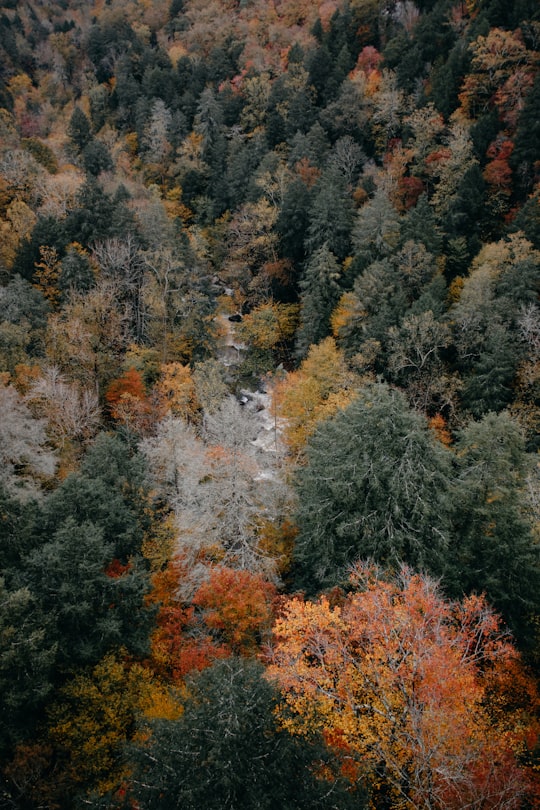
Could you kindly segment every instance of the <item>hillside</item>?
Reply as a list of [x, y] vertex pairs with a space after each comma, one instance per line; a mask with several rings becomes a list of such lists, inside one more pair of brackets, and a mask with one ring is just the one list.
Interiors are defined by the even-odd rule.
[[293, 0], [95, 0], [10, 0], [0, 6], [0, 689], [0, 808], [64, 810], [71, 807], [244, 810], [533, 808], [538, 804], [540, 617], [540, 14], [535, 0]]

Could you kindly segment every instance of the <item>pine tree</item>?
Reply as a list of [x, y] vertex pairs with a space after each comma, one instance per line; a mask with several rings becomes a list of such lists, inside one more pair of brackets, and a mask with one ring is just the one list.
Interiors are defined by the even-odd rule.
[[311, 256], [300, 284], [301, 296], [300, 324], [296, 339], [296, 352], [299, 357], [304, 357], [312, 344], [318, 343], [328, 335], [330, 317], [339, 299], [341, 292], [339, 281], [341, 275], [339, 265], [334, 255], [326, 243]]
[[489, 413], [478, 422], [472, 422], [460, 432], [457, 445], [458, 472], [454, 494], [453, 540], [448, 557], [448, 568], [445, 579], [452, 593], [485, 593], [488, 600], [502, 615], [521, 643], [530, 644], [534, 636], [534, 621], [540, 610], [540, 558], [538, 546], [534, 541], [525, 498], [526, 478], [533, 460], [525, 454], [523, 433], [518, 423], [503, 411], [499, 414]]
[[80, 152], [85, 148], [92, 138], [91, 124], [87, 117], [80, 107], [76, 107], [69, 121], [67, 133], [77, 151]]
[[314, 201], [310, 211], [309, 224], [305, 242], [308, 254], [313, 254], [326, 243], [338, 261], [342, 261], [349, 255], [351, 248], [351, 232], [353, 225], [353, 203], [343, 177], [334, 169], [324, 173], [316, 188]]

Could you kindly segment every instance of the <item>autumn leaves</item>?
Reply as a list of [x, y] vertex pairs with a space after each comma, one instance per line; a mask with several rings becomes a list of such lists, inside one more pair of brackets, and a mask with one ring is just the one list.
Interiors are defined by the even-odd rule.
[[281, 722], [294, 733], [307, 736], [316, 729], [341, 756], [344, 770], [356, 781], [368, 783], [374, 807], [386, 802], [395, 809], [449, 810], [473, 806], [508, 808], [522, 807], [535, 782], [534, 770], [520, 767], [531, 735], [536, 733], [538, 697], [534, 692], [533, 701], [508, 705], [509, 685], [516, 679], [526, 678], [514, 647], [501, 629], [500, 621], [481, 597], [472, 596], [457, 604], [446, 601], [436, 583], [403, 567], [395, 577], [384, 576], [374, 565], [358, 564], [351, 573], [351, 593], [330, 600], [325, 595], [310, 603], [296, 597], [288, 601], [275, 626], [276, 641], [268, 674], [277, 678], [283, 695], [280, 711]]

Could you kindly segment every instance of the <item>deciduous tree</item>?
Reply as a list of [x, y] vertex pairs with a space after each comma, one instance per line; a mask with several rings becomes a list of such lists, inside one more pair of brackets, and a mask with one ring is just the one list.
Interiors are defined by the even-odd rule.
[[175, 718], [179, 716], [181, 708], [169, 690], [158, 682], [149, 669], [120, 655], [108, 654], [91, 670], [81, 672], [65, 683], [48, 711], [47, 739], [54, 746], [57, 798], [61, 803], [87, 801], [90, 794], [111, 796], [125, 785], [130, 773], [130, 767], [123, 754], [125, 748], [137, 735], [137, 725], [141, 716]]
[[136, 368], [129, 368], [119, 377], [111, 382], [105, 393], [106, 398], [112, 418], [122, 425], [130, 432], [142, 434], [150, 428], [151, 407], [141, 373]]
[[61, 446], [68, 440], [88, 440], [96, 435], [101, 419], [101, 413], [98, 398], [94, 391], [83, 388], [76, 383], [69, 383], [56, 366], [50, 366], [44, 370], [41, 376], [33, 381], [26, 394], [25, 399], [39, 416], [48, 421], [49, 435]]
[[325, 596], [312, 603], [296, 598], [290, 599], [275, 626], [275, 644], [269, 673], [277, 677], [284, 696], [280, 715], [283, 726], [298, 734], [321, 731], [330, 743], [345, 752], [353, 760], [352, 775], [371, 786], [371, 807], [459, 809], [477, 804], [492, 808], [518, 808], [532, 795], [533, 773], [519, 764], [522, 751], [537, 740], [538, 730], [527, 705], [502, 717], [497, 714], [497, 702], [507, 694], [508, 669], [520, 661], [509, 639], [501, 632], [500, 622], [482, 597], [472, 597], [460, 603], [446, 602], [434, 581], [403, 568], [394, 579], [383, 579], [375, 567], [358, 563], [351, 576], [353, 592], [333, 607]]
[[208, 580], [204, 581], [195, 594], [192, 603], [202, 611], [204, 624], [222, 639], [234, 655], [254, 655], [268, 636], [273, 619], [273, 603], [277, 594], [275, 586], [264, 580], [259, 574], [220, 567], [211, 570]]
[[169, 412], [175, 416], [179, 416], [191, 422], [196, 421], [200, 406], [197, 400], [196, 384], [189, 366], [176, 362], [165, 364], [161, 367], [161, 376], [155, 386], [154, 391], [164, 412]]
[[354, 398], [359, 379], [347, 366], [343, 354], [337, 347], [333, 338], [327, 338], [320, 343], [311, 347], [307, 356], [297, 371], [290, 372], [286, 377], [276, 380], [273, 390], [273, 407], [277, 417], [283, 420], [282, 428], [284, 441], [293, 459], [297, 459], [303, 455], [306, 442], [309, 436], [314, 433], [320, 421], [332, 416], [341, 408], [345, 408]]
[[182, 420], [170, 418], [160, 424], [156, 438], [143, 441], [142, 450], [149, 462], [154, 480], [175, 511], [179, 535], [179, 550], [190, 562], [190, 578], [185, 582], [189, 596], [193, 595], [192, 588], [207, 576], [208, 567], [216, 562], [229, 567], [265, 573], [271, 576], [276, 563], [259, 544], [260, 525], [267, 519], [280, 519], [286, 506], [287, 493], [270, 453], [263, 453], [253, 443], [261, 427], [258, 416], [238, 404], [235, 398], [228, 397], [214, 413], [206, 414], [203, 424], [203, 440], [197, 437], [193, 429]]
[[48, 444], [45, 420], [36, 419], [15, 388], [9, 385], [0, 385], [0, 398], [2, 417], [0, 421], [0, 482], [11, 491], [22, 496], [39, 488], [38, 483], [40, 479], [45, 479], [54, 475], [57, 460]]

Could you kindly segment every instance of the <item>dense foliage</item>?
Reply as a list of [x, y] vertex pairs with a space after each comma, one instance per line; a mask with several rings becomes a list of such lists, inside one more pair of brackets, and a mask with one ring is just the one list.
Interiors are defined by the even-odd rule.
[[105, 2], [4, 0], [0, 13], [0, 807], [33, 810], [201, 807], [239, 808], [530, 808], [538, 805], [540, 614], [540, 263], [539, 12], [535, 0], [280, 0], [109, 0]]

